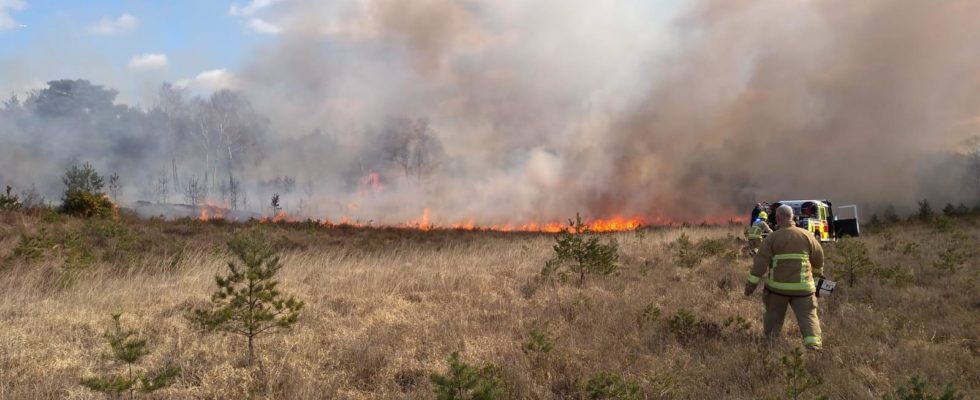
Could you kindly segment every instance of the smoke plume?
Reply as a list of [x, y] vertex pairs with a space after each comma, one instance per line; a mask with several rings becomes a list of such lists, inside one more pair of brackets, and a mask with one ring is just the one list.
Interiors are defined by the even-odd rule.
[[[268, 214], [268, 196], [284, 189], [274, 178], [290, 176], [299, 186], [284, 198], [288, 212], [311, 217], [394, 224], [425, 218], [428, 223], [493, 225], [562, 220], [580, 211], [586, 218], [639, 217], [646, 221], [723, 221], [746, 212], [756, 202], [795, 198], [829, 198], [837, 204], [909, 205], [922, 198], [945, 202], [975, 202], [978, 195], [967, 159], [960, 155], [965, 140], [980, 133], [980, 2], [968, 0], [872, 0], [857, 2], [841, 0], [705, 0], [694, 2], [547, 0], [530, 2], [517, 0], [345, 0], [329, 2], [283, 1], [253, 13], [276, 28], [277, 38], [252, 50], [251, 61], [241, 69], [235, 81], [255, 112], [268, 120], [254, 140], [257, 149], [243, 159], [207, 167], [193, 144], [162, 144], [175, 135], [147, 133], [156, 139], [84, 147], [92, 151], [81, 155], [75, 145], [31, 143], [23, 135], [9, 135], [0, 163], [9, 182], [28, 164], [61, 166], [71, 159], [92, 160], [103, 167], [139, 171], [130, 181], [152, 181], [162, 170], [177, 177], [209, 169], [227, 181], [242, 180], [251, 211]], [[147, 197], [135, 188], [126, 193], [131, 201]], [[162, 120], [139, 132], [168, 128]], [[30, 181], [43, 181], [41, 174], [31, 173]]]

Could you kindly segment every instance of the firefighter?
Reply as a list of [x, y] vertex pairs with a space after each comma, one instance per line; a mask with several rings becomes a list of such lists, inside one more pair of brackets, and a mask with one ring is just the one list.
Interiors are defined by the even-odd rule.
[[755, 290], [761, 280], [765, 277], [763, 301], [765, 308], [764, 321], [764, 335], [771, 341], [780, 336], [787, 307], [792, 308], [802, 334], [805, 348], [818, 351], [822, 346], [820, 325], [817, 313], [817, 304], [815, 278], [822, 278], [823, 250], [818, 240], [807, 230], [796, 227], [793, 223], [793, 209], [787, 205], [782, 205], [776, 209], [776, 217], [779, 229], [767, 237], [762, 243], [759, 251], [755, 256], [744, 292], [745, 296], [750, 296]]
[[765, 211], [760, 211], [756, 220], [747, 228], [745, 233], [748, 243], [749, 253], [753, 255], [756, 254], [762, 242], [763, 237], [772, 232], [772, 230], [767, 223], [768, 215]]

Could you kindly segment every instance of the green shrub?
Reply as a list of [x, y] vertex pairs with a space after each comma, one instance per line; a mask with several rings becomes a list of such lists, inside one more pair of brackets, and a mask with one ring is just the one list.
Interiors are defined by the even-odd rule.
[[297, 322], [304, 303], [279, 291], [278, 282], [272, 279], [282, 267], [277, 256], [265, 245], [266, 241], [256, 235], [240, 235], [229, 241], [228, 247], [244, 266], [240, 266], [234, 262], [228, 262], [229, 275], [215, 277], [218, 290], [212, 295], [210, 308], [193, 310], [187, 318], [209, 331], [219, 331], [241, 335], [247, 338], [247, 356], [250, 365], [254, 355], [254, 340], [257, 336], [283, 329], [288, 329]]
[[600, 372], [589, 379], [582, 387], [584, 393], [586, 398], [592, 400], [638, 400], [642, 398], [639, 384], [633, 381], [626, 380], [617, 374], [610, 372]]
[[104, 218], [113, 216], [115, 213], [114, 205], [104, 194], [81, 191], [70, 191], [65, 194], [61, 208], [62, 213], [74, 216], [88, 218], [95, 217]]
[[533, 328], [529, 333], [527, 340], [522, 346], [522, 349], [525, 354], [532, 355], [541, 355], [549, 353], [554, 348], [553, 339], [549, 333], [545, 330], [537, 328]]
[[64, 260], [64, 269], [79, 269], [87, 267], [95, 262], [95, 256], [92, 251], [92, 246], [85, 242], [84, 237], [80, 232], [75, 231], [71, 231], [66, 233], [62, 240], [62, 256]]
[[908, 384], [899, 386], [893, 394], [884, 396], [886, 400], [961, 400], [965, 398], [965, 394], [960, 393], [952, 384], [947, 384], [941, 393], [933, 393], [930, 388], [928, 382], [916, 376], [909, 378]]
[[686, 233], [682, 233], [675, 243], [676, 249], [676, 258], [678, 263], [685, 268], [692, 268], [700, 264], [703, 260], [704, 256], [701, 251], [697, 248]]
[[699, 333], [699, 328], [697, 319], [693, 313], [683, 308], [681, 308], [672, 315], [668, 321], [668, 329], [681, 343], [687, 343], [693, 340]]
[[37, 233], [32, 235], [24, 234], [21, 236], [21, 240], [15, 248], [13, 254], [17, 257], [32, 261], [36, 261], [48, 256], [50, 251], [54, 249], [55, 243], [46, 229], [42, 226]]
[[583, 224], [580, 217], [576, 215], [576, 221], [569, 221], [569, 227], [555, 236], [556, 243], [553, 247], [556, 256], [547, 261], [541, 272], [542, 278], [549, 279], [556, 276], [561, 282], [566, 282], [570, 274], [578, 274], [578, 284], [583, 284], [587, 274], [606, 276], [616, 271], [617, 267], [616, 263], [619, 258], [617, 242], [613, 239], [604, 244], [600, 242], [599, 236], [589, 231], [587, 226]]
[[697, 248], [698, 252], [704, 257], [711, 257], [722, 256], [730, 251], [729, 244], [731, 239], [723, 238], [705, 238], [698, 241]]
[[751, 328], [751, 324], [744, 317], [737, 315], [730, 317], [726, 319], [723, 325], [726, 328], [730, 328], [733, 333], [737, 335], [743, 335], [747, 334], [749, 329]]
[[638, 327], [642, 329], [645, 326], [650, 323], [654, 322], [660, 318], [662, 312], [655, 302], [651, 302], [646, 305], [642, 311], [637, 317], [637, 321]]
[[933, 219], [931, 223], [932, 227], [936, 232], [941, 233], [948, 233], [953, 227], [952, 221], [949, 217], [945, 216], [940, 216]]
[[883, 280], [888, 281], [898, 286], [906, 286], [915, 283], [915, 277], [913, 273], [907, 269], [898, 265], [894, 265], [890, 267], [876, 267], [873, 272], [873, 277]]
[[929, 222], [934, 217], [934, 213], [930, 204], [926, 199], [921, 200], [923, 201], [918, 202], [919, 209], [918, 210], [917, 217], [920, 221], [925, 222]]
[[[812, 376], [805, 368], [802, 355], [802, 351], [796, 347], [789, 356], [782, 356], [783, 372], [783, 378], [785, 385], [785, 393], [787, 398], [796, 400], [800, 399], [803, 394], [819, 386], [823, 383], [821, 378]], [[818, 399], [826, 399], [826, 396], [817, 396]]]
[[919, 254], [920, 244], [917, 242], [910, 241], [905, 243], [902, 247], [902, 254], [908, 256], [916, 256]]
[[115, 211], [113, 203], [102, 190], [104, 185], [103, 179], [88, 162], [80, 167], [76, 165], [71, 166], [66, 172], [63, 181], [66, 188], [62, 201], [61, 212], [71, 215], [86, 218], [95, 217], [108, 217], [114, 215]]
[[460, 360], [458, 352], [453, 352], [448, 360], [449, 370], [446, 375], [431, 373], [430, 379], [434, 386], [435, 395], [438, 400], [483, 400], [500, 399], [506, 396], [496, 368], [491, 363], [479, 369], [473, 367]]
[[951, 240], [939, 254], [933, 264], [934, 268], [950, 276], [960, 270], [969, 258], [966, 249], [963, 248], [963, 245]]
[[180, 371], [178, 367], [168, 367], [156, 372], [148, 373], [137, 367], [137, 363], [150, 352], [147, 347], [147, 339], [138, 337], [137, 332], [132, 329], [123, 329], [120, 319], [120, 313], [112, 316], [113, 323], [111, 328], [105, 332], [103, 336], [107, 340], [111, 350], [109, 357], [115, 362], [126, 365], [126, 373], [86, 378], [80, 383], [91, 390], [113, 395], [119, 395], [128, 392], [131, 399], [133, 396], [133, 392], [138, 390], [143, 393], [150, 393], [169, 386], [174, 378], [179, 375]]
[[875, 268], [875, 264], [870, 258], [866, 244], [859, 239], [856, 239], [844, 237], [839, 239], [835, 245], [835, 250], [832, 254], [831, 259], [835, 264], [835, 267], [841, 270], [844, 274], [847, 280], [849, 287], [853, 287], [858, 278], [862, 277], [872, 272]]
[[12, 187], [8, 185], [6, 188], [6, 194], [0, 194], [0, 211], [10, 211], [19, 210], [22, 206], [22, 204], [17, 196], [11, 193]]

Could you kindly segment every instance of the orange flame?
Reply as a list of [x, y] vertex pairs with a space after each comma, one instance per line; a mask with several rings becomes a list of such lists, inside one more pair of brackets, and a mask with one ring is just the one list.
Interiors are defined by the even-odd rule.
[[204, 221], [217, 220], [224, 219], [224, 213], [226, 208], [216, 203], [206, 200], [203, 204], [199, 206], [200, 210], [197, 220]]

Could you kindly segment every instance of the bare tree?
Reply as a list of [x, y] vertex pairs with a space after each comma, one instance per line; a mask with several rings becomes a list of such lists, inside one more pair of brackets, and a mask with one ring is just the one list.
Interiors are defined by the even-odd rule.
[[185, 130], [189, 117], [189, 107], [185, 99], [184, 89], [165, 82], [161, 86], [158, 92], [157, 109], [164, 115], [166, 123], [166, 128], [169, 134], [171, 159], [172, 179], [175, 192], [180, 190], [180, 184], [177, 165], [177, 156], [180, 145], [185, 136]]
[[169, 181], [168, 176], [165, 170], [159, 173], [156, 178], [156, 184], [155, 188], [158, 203], [169, 203]]
[[205, 188], [196, 176], [193, 176], [187, 180], [184, 190], [185, 201], [190, 204], [195, 206], [201, 204], [205, 198], [206, 194]]
[[381, 134], [381, 149], [384, 159], [397, 165], [402, 169], [406, 178], [414, 175], [419, 184], [425, 175], [429, 174], [438, 165], [443, 154], [441, 145], [434, 135], [427, 119], [423, 118], [413, 119], [402, 117], [387, 119]]
[[230, 205], [233, 210], [238, 210], [238, 199], [240, 191], [240, 183], [238, 180], [231, 178], [229, 184], [229, 193]]
[[119, 174], [113, 173], [109, 178], [109, 192], [111, 197], [113, 201], [118, 203], [121, 190], [121, 184]]
[[280, 210], [282, 209], [280, 205], [280, 194], [276, 193], [272, 195], [271, 200], [271, 206], [273, 214], [274, 215], [278, 215]]

